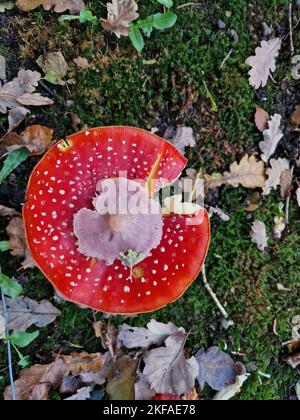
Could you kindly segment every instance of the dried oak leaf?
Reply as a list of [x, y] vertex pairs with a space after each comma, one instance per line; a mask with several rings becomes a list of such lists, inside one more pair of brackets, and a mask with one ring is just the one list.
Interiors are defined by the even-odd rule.
[[14, 132], [8, 133], [3, 139], [1, 143], [0, 154], [1, 155], [12, 152], [13, 151], [25, 147], [29, 150], [31, 156], [34, 156], [43, 154], [51, 143], [53, 136], [53, 130], [47, 127], [39, 125], [33, 125], [26, 128], [20, 135]]
[[230, 166], [230, 172], [227, 172], [224, 174], [223, 183], [226, 183], [234, 187], [241, 185], [246, 188], [261, 188], [264, 186], [266, 177], [265, 174], [264, 162], [255, 160], [257, 159], [253, 156], [250, 157], [246, 154], [239, 163], [235, 162]]
[[271, 189], [275, 189], [275, 191], [280, 184], [281, 184], [281, 180], [282, 174], [286, 171], [290, 171], [290, 165], [288, 160], [286, 159], [280, 158], [278, 159], [271, 159], [270, 162], [271, 167], [266, 170], [268, 177], [265, 184], [263, 188], [263, 195], [269, 195], [271, 191]]
[[264, 132], [268, 127], [268, 121], [270, 120], [270, 116], [269, 115], [264, 109], [259, 107], [260, 108], [257, 108], [255, 115], [255, 124], [259, 131]]
[[185, 333], [184, 329], [176, 327], [172, 322], [165, 324], [152, 320], [147, 324], [147, 328], [136, 327], [132, 327], [126, 324], [121, 325], [119, 328], [118, 340], [120, 341], [122, 345], [129, 349], [136, 348], [145, 348], [155, 344], [156, 345], [161, 345], [170, 335], [176, 334], [180, 331]]
[[62, 53], [60, 51], [51, 53], [44, 55], [39, 56], [36, 62], [46, 75], [50, 74], [54, 74], [55, 83], [63, 86], [67, 83], [62, 79], [67, 75], [68, 69], [68, 65]]
[[39, 93], [34, 93], [41, 77], [40, 73], [29, 70], [20, 70], [17, 77], [11, 81], [2, 85], [0, 84], [0, 112], [5, 114], [9, 110], [23, 105], [35, 106], [50, 105], [54, 102], [48, 98], [44, 97]]
[[276, 70], [276, 59], [278, 56], [281, 48], [282, 42], [280, 38], [275, 38], [268, 41], [262, 41], [261, 47], [257, 47], [255, 51], [256, 55], [250, 57], [246, 60], [246, 64], [253, 68], [248, 73], [250, 77], [249, 79], [250, 85], [257, 89], [261, 87], [265, 87], [268, 81], [270, 74]]
[[178, 127], [175, 135], [173, 139], [172, 138], [172, 142], [177, 149], [179, 150], [181, 154], [185, 155], [187, 146], [188, 147], [195, 147], [196, 145], [196, 141], [194, 136], [193, 129], [190, 127]]
[[143, 374], [149, 383], [151, 388], [160, 394], [165, 394], [180, 395], [193, 389], [195, 382], [195, 380], [199, 372], [199, 368], [195, 356], [187, 360], [184, 354], [184, 347], [186, 340], [186, 334], [179, 332], [178, 333], [167, 338], [165, 342], [165, 347], [162, 347], [148, 351], [143, 357], [145, 365], [143, 372]]
[[223, 352], [217, 347], [212, 347], [207, 350], [200, 349], [195, 356], [196, 359], [199, 366], [199, 375], [196, 377], [202, 390], [206, 382], [213, 390], [220, 391], [229, 385], [233, 385], [236, 381], [237, 376], [238, 376], [245, 372], [245, 368], [239, 363], [235, 363], [229, 355]]
[[268, 239], [266, 229], [266, 227], [264, 223], [258, 220], [256, 220], [253, 224], [252, 226], [251, 235], [252, 242], [255, 243], [260, 251], [264, 252], [268, 245]]
[[18, 8], [24, 11], [28, 12], [33, 10], [41, 6], [46, 10], [51, 10], [53, 7], [55, 12], [60, 13], [64, 12], [69, 10], [71, 14], [75, 14], [79, 13], [81, 9], [85, 9], [85, 3], [81, 0], [17, 0], [16, 4]]
[[107, 19], [102, 19], [102, 27], [107, 30], [115, 34], [120, 39], [121, 35], [126, 36], [131, 32], [130, 27], [130, 23], [136, 20], [140, 16], [137, 12], [138, 6], [135, 0], [112, 0], [112, 2], [107, 4], [107, 10], [108, 14]]
[[[9, 318], [9, 322], [8, 326], [10, 331], [19, 332], [25, 332], [30, 326], [34, 325], [40, 328], [44, 327], [55, 321], [56, 318], [61, 315], [61, 312], [56, 308], [47, 300], [42, 300], [41, 302], [37, 302], [33, 300], [23, 296], [14, 299], [6, 298], [7, 307]], [[2, 303], [0, 300], [0, 312], [3, 310]]]
[[261, 157], [264, 162], [268, 162], [270, 158], [275, 152], [280, 141], [284, 137], [283, 133], [280, 128], [282, 117], [278, 114], [274, 114], [269, 122], [269, 128], [263, 132], [264, 137], [264, 141], [260, 142], [259, 146], [262, 153]]

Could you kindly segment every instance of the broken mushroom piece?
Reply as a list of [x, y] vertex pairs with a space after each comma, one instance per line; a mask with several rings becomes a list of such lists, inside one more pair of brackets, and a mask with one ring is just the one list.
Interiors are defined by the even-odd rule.
[[206, 257], [210, 238], [209, 218], [206, 211], [197, 207], [197, 214], [177, 214], [171, 211], [165, 216], [154, 194], [161, 186], [173, 183], [180, 175], [186, 164], [186, 159], [168, 142], [144, 130], [128, 127], [103, 127], [77, 133], [53, 146], [44, 156], [35, 168], [29, 181], [23, 213], [28, 246], [37, 265], [62, 296], [68, 300], [106, 313], [117, 314], [130, 314], [154, 311], [178, 299], [192, 283], [199, 273]]

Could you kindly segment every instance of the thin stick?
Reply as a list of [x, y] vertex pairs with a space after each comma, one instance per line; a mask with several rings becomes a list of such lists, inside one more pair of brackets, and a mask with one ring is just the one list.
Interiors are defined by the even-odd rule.
[[222, 305], [214, 292], [210, 286], [207, 279], [206, 273], [206, 269], [205, 265], [203, 265], [202, 270], [203, 282], [206, 289], [209, 293], [220, 311], [226, 320], [229, 317], [225, 309]]
[[175, 9], [179, 10], [183, 8], [193, 6], [199, 7], [202, 6], [198, 3], [192, 2], [188, 2], [190, 3], [187, 3], [177, 6], [177, 8]]
[[289, 5], [289, 17], [290, 35], [290, 47], [292, 56], [294, 55], [295, 47], [294, 49], [293, 32], [293, 24], [292, 20], [293, 6], [292, 1]]
[[[285, 213], [285, 221], [286, 225], [289, 225], [289, 214], [290, 204], [291, 196], [291, 192], [290, 192], [286, 200]], [[293, 177], [295, 166], [293, 166], [291, 170], [291, 176]]]
[[231, 48], [229, 52], [224, 59], [220, 67], [222, 69], [232, 54], [233, 52], [233, 48]]
[[[11, 387], [11, 392], [13, 402], [16, 399], [15, 396], [14, 380], [12, 362], [11, 342], [7, 339], [6, 342], [8, 357], [8, 363], [9, 375]], [[5, 336], [7, 337], [9, 336], [8, 315], [6, 303], [4, 294], [1, 288], [1, 297], [3, 308], [3, 315], [5, 322]]]

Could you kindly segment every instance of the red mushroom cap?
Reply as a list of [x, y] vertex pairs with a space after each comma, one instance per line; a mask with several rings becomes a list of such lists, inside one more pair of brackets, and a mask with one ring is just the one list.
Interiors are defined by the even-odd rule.
[[37, 265], [62, 296], [71, 301], [106, 313], [123, 314], [141, 313], [154, 311], [178, 299], [197, 277], [206, 258], [210, 237], [210, 227], [208, 213], [202, 209], [196, 217], [177, 215], [164, 216], [161, 243], [143, 260], [132, 271], [117, 258], [111, 266], [102, 261], [90, 258], [79, 252], [77, 239], [74, 233], [74, 216], [83, 208], [92, 209], [99, 180], [117, 178], [120, 172], [128, 171], [127, 178], [133, 180], [154, 178], [172, 183], [179, 177], [186, 164], [186, 160], [172, 144], [144, 130], [128, 127], [103, 127], [77, 133], [53, 146], [38, 163], [30, 177], [23, 213], [28, 246]]

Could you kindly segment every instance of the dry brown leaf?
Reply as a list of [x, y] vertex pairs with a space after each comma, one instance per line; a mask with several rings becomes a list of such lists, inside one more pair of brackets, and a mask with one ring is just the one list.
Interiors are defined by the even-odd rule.
[[68, 69], [68, 65], [62, 53], [59, 50], [58, 52], [50, 53], [43, 55], [39, 56], [36, 62], [46, 75], [50, 73], [54, 74], [56, 79], [55, 83], [64, 86], [67, 83], [62, 79], [67, 75]]
[[146, 348], [152, 345], [160, 345], [170, 336], [178, 333], [179, 332], [185, 333], [185, 330], [183, 328], [179, 328], [171, 322], [167, 324], [158, 322], [153, 319], [147, 324], [147, 328], [139, 327], [132, 327], [126, 324], [121, 325], [119, 328], [118, 340], [120, 341], [123, 346], [129, 349], [138, 348]]
[[25, 257], [25, 259], [20, 266], [24, 269], [30, 268], [34, 268], [35, 264], [27, 247], [27, 244], [25, 234], [22, 217], [14, 217], [7, 226], [6, 231], [9, 237], [9, 244], [11, 252], [13, 256]]
[[41, 78], [41, 74], [37, 72], [33, 72], [30, 70], [20, 70], [17, 77], [11, 81], [3, 85], [0, 84], [0, 112], [5, 114], [10, 109], [18, 107], [21, 105], [30, 105], [35, 106], [50, 105], [54, 102], [48, 98], [42, 96], [38, 93], [34, 93], [39, 82]]
[[18, 8], [24, 11], [31, 11], [41, 6], [46, 10], [51, 10], [54, 6], [54, 12], [61, 13], [69, 10], [71, 14], [76, 14], [80, 12], [80, 10], [85, 8], [85, 3], [81, 0], [17, 0], [16, 4]]
[[264, 137], [264, 141], [260, 142], [259, 146], [262, 153], [261, 157], [263, 161], [267, 163], [272, 155], [274, 154], [280, 141], [283, 137], [283, 133], [280, 128], [282, 117], [278, 114], [274, 114], [269, 122], [269, 128], [263, 132]]
[[[63, 377], [72, 372], [73, 375], [78, 375], [88, 373], [99, 372], [103, 366], [104, 362], [106, 361], [105, 356], [99, 353], [93, 354], [84, 353], [73, 353], [68, 356], [58, 356], [53, 363], [46, 365], [36, 365], [22, 370], [18, 379], [14, 382], [17, 401], [18, 400], [48, 400], [50, 388], [55, 389], [59, 388]], [[11, 387], [9, 386], [5, 389], [4, 398], [6, 400], [11, 400]]]
[[223, 176], [221, 174], [218, 178], [208, 175], [209, 174], [204, 175], [205, 183], [205, 189], [208, 191], [219, 187], [225, 184], [228, 184], [236, 188], [240, 185], [246, 188], [263, 188], [266, 180], [266, 176], [264, 162], [256, 160], [255, 156], [251, 156], [245, 155], [239, 163], [235, 161], [230, 167], [230, 172], [225, 172]]
[[[62, 358], [57, 358], [54, 362], [48, 365], [36, 365], [22, 370], [18, 379], [14, 383], [16, 396], [16, 400], [49, 400], [49, 391], [51, 388], [56, 389], [59, 387], [62, 377], [68, 373], [68, 367]], [[4, 395], [4, 400], [12, 400], [11, 388], [9, 385], [5, 390]]]
[[22, 123], [20, 122], [23, 122], [26, 116], [29, 112], [29, 110], [21, 106], [19, 106], [10, 110], [8, 116], [9, 126], [8, 133], [10, 133], [12, 131]]
[[268, 41], [262, 41], [261, 46], [255, 49], [256, 55], [250, 57], [246, 60], [246, 64], [253, 68], [248, 73], [250, 77], [249, 79], [250, 85], [257, 89], [261, 87], [266, 87], [270, 74], [276, 70], [276, 59], [278, 56], [281, 48], [282, 42], [280, 38], [275, 38]]
[[266, 227], [264, 223], [258, 220], [256, 220], [253, 224], [252, 226], [251, 235], [252, 242], [255, 243], [260, 251], [264, 252], [268, 245], [268, 239], [266, 229]]
[[122, 35], [127, 37], [131, 30], [129, 27], [131, 22], [135, 21], [139, 16], [137, 12], [138, 6], [135, 0], [112, 0], [112, 3], [107, 3], [107, 8], [108, 14], [107, 19], [102, 19], [102, 27], [107, 30], [115, 34], [119, 39]]
[[282, 175], [285, 171], [290, 171], [290, 165], [288, 160], [286, 159], [278, 158], [280, 159], [271, 159], [270, 162], [271, 167], [266, 170], [268, 177], [265, 184], [263, 188], [263, 195], [269, 195], [271, 191], [271, 189], [275, 189], [275, 191], [280, 184]]
[[67, 356], [61, 356], [67, 365], [70, 373], [75, 376], [85, 373], [96, 373], [100, 371], [104, 364], [105, 360], [104, 354], [99, 353], [89, 354], [85, 352], [80, 353], [74, 352]]
[[3, 217], [8, 217], [21, 216], [21, 213], [18, 212], [14, 209], [6, 207], [7, 206], [0, 205], [0, 216]]
[[[42, 300], [41, 302], [37, 302], [24, 296], [19, 297], [15, 299], [6, 298], [6, 301], [9, 318], [9, 322], [8, 326], [10, 331], [19, 332], [25, 332], [30, 326], [34, 325], [40, 328], [44, 327], [55, 321], [55, 320], [61, 313], [58, 309], [53, 306], [50, 302], [46, 300]], [[2, 310], [2, 304], [0, 300], [0, 313]]]
[[20, 256], [20, 257], [24, 256], [26, 247], [26, 242], [25, 233], [23, 225], [23, 221], [21, 217], [14, 217], [10, 222], [6, 228], [7, 235], [9, 236], [9, 241], [11, 253], [11, 255], [16, 256]]
[[235, 162], [230, 167], [230, 172], [224, 173], [224, 179], [223, 183], [226, 183], [234, 187], [241, 185], [246, 188], [261, 188], [264, 186], [266, 177], [265, 176], [265, 172], [264, 163], [261, 161], [257, 161], [254, 156], [249, 157], [248, 155], [245, 155], [239, 163]]
[[283, 199], [287, 199], [287, 198], [291, 193], [292, 189], [292, 185], [293, 177], [290, 169], [287, 169], [282, 172], [280, 180], [281, 192], [281, 198]]
[[255, 124], [259, 131], [264, 132], [268, 127], [268, 122], [270, 119], [270, 117], [268, 113], [262, 108], [257, 108], [255, 116]]
[[290, 117], [289, 121], [291, 126], [292, 126], [295, 131], [300, 131], [300, 104], [297, 104], [293, 112]]
[[77, 67], [82, 69], [86, 69], [90, 68], [90, 65], [87, 59], [83, 57], [80, 57], [80, 56], [76, 58], [72, 61], [77, 65]]
[[20, 135], [14, 132], [8, 133], [3, 139], [1, 146], [1, 154], [9, 153], [17, 149], [25, 147], [29, 150], [31, 156], [39, 155], [43, 154], [51, 143], [53, 135], [53, 130], [47, 127], [39, 125], [33, 125], [26, 128]]
[[143, 374], [149, 383], [151, 389], [155, 389], [156, 393], [167, 394], [180, 395], [193, 389], [195, 382], [195, 380], [199, 372], [199, 368], [195, 357], [186, 360], [183, 349], [186, 339], [186, 335], [180, 332], [167, 338], [165, 342], [165, 347], [162, 347], [148, 351], [143, 357], [145, 364]]

